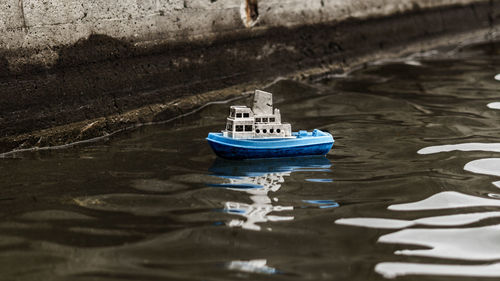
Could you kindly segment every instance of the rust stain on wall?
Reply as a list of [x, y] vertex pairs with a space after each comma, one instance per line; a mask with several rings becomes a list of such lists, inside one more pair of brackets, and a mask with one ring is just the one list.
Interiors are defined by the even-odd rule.
[[259, 15], [258, 10], [258, 1], [256, 0], [246, 0], [246, 7], [247, 21], [256, 21]]
[[258, 4], [258, 0], [244, 0], [244, 14], [242, 15], [244, 23], [246, 27], [251, 27], [255, 25], [256, 24], [259, 17]]

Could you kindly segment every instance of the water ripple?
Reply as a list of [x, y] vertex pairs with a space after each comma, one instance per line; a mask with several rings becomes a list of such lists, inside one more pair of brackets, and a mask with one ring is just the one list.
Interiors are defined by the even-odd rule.
[[500, 158], [484, 158], [486, 159], [481, 159], [472, 161], [466, 164], [464, 167], [465, 170], [476, 173], [481, 174], [493, 175], [500, 176]]
[[444, 152], [459, 151], [481, 151], [496, 152], [500, 152], [500, 143], [461, 143], [463, 144], [443, 145], [426, 147], [421, 149], [416, 153], [421, 154], [431, 154]]
[[500, 102], [494, 102], [487, 104], [487, 107], [493, 109], [500, 109]]
[[[395, 251], [395, 255], [470, 261], [491, 261], [500, 259], [500, 247], [498, 241], [498, 234], [500, 230], [500, 224], [475, 227], [455, 228], [461, 226], [478, 223], [481, 221], [500, 217], [500, 211], [465, 213], [425, 217], [409, 220], [387, 218], [367, 217], [342, 218], [335, 221], [336, 224], [379, 229], [401, 229], [398, 231], [380, 236], [378, 242], [382, 243], [411, 245], [418, 249], [404, 249]], [[500, 277], [500, 263], [472, 265], [464, 264], [435, 264], [400, 262], [381, 262], [376, 265], [375, 271], [387, 278], [409, 275], [418, 275], [492, 277]], [[443, 191], [432, 195], [423, 200], [407, 203], [389, 205], [387, 209], [393, 211], [409, 211], [416, 212], [421, 211], [481, 207], [500, 207], [499, 195], [493, 193], [489, 193], [490, 198], [484, 198], [454, 191]], [[500, 143], [484, 143], [476, 142], [472, 143], [449, 144], [430, 146], [418, 150], [417, 154], [431, 154], [456, 151], [469, 152], [473, 151], [492, 152], [500, 152]], [[473, 173], [500, 176], [500, 158], [487, 158], [470, 161], [462, 169]], [[493, 109], [500, 109], [500, 102], [491, 102], [486, 107]], [[471, 114], [476, 120], [481, 117], [477, 114]], [[495, 181], [494, 185], [500, 188], [500, 181]], [[416, 226], [423, 226], [432, 228], [412, 228]], [[500, 81], [500, 73], [494, 77]], [[461, 114], [452, 113], [455, 117]]]
[[412, 220], [404, 220], [381, 218], [345, 218], [336, 220], [337, 224], [357, 226], [362, 227], [386, 229], [397, 229], [406, 228], [417, 225], [430, 226], [460, 226], [475, 223], [485, 219], [491, 218], [500, 217], [500, 212], [496, 211], [494, 212], [484, 212], [460, 214], [429, 217]]
[[465, 228], [427, 229], [406, 229], [393, 233], [381, 236], [378, 241], [383, 243], [400, 244], [408, 244], [428, 247], [428, 249], [404, 250], [399, 250], [394, 253], [399, 255], [420, 256], [451, 259], [480, 261], [500, 259], [500, 245], [498, 242], [498, 234], [500, 231], [500, 225], [494, 225], [485, 227]]
[[418, 263], [396, 262], [383, 262], [376, 265], [375, 270], [378, 273], [382, 275], [386, 278], [395, 278], [399, 276], [412, 275], [425, 275], [448, 276], [480, 277], [500, 277], [500, 263], [480, 265], [450, 264], [434, 264]]
[[410, 211], [433, 210], [442, 209], [461, 208], [476, 207], [495, 206], [500, 207], [500, 200], [490, 199], [469, 195], [453, 191], [445, 191], [433, 195], [423, 200], [411, 203], [395, 204], [388, 207], [389, 210], [400, 211]]

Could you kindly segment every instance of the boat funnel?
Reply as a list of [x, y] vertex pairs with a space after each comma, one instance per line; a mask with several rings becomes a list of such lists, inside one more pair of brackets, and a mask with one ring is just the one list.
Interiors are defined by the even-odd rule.
[[255, 115], [272, 115], [273, 113], [273, 106], [272, 93], [267, 92], [259, 90], [255, 90], [252, 110]]

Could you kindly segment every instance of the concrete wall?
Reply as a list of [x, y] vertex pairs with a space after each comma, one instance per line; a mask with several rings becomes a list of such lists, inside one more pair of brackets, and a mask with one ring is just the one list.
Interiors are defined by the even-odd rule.
[[[387, 16], [419, 9], [437, 8], [452, 5], [465, 5], [485, 1], [473, 0], [287, 0], [250, 1], [246, 0], [78, 0], [4, 0], [0, 5], [0, 30], [2, 34], [0, 41], [0, 47], [8, 64], [9, 71], [22, 72], [25, 65], [40, 65], [49, 67], [57, 63], [60, 46], [69, 46], [96, 33], [126, 41], [137, 46], [148, 46], [170, 42], [183, 42], [217, 37], [223, 34], [240, 32], [250, 27], [257, 30], [280, 26], [291, 27], [299, 25], [324, 23], [335, 21], [339, 22], [349, 19], [363, 19]], [[258, 19], [254, 21], [247, 17], [248, 2], [257, 2]]]

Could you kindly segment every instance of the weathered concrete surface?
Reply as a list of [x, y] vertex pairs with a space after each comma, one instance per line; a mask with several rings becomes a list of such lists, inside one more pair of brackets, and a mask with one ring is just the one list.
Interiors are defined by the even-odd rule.
[[[3, 35], [0, 41], [0, 49], [3, 49], [9, 71], [22, 72], [25, 66], [35, 65], [49, 67], [59, 63], [60, 47], [69, 46], [97, 34], [104, 35], [130, 44], [135, 47], [154, 46], [167, 43], [198, 41], [202, 39], [214, 39], [226, 34], [242, 33], [249, 34], [275, 27], [292, 27], [309, 24], [318, 24], [356, 19], [361, 20], [384, 17], [418, 10], [437, 9], [454, 5], [466, 5], [489, 2], [476, 0], [311, 0], [273, 0], [263, 1], [255, 6], [259, 17], [256, 22], [247, 16], [245, 8], [249, 2], [257, 2], [257, 0], [124, 0], [117, 1], [101, 0], [5, 0], [0, 5], [0, 30]], [[254, 31], [248, 32], [247, 26], [254, 26]]]
[[[93, 1], [59, 0], [45, 1], [23, 0], [8, 0], [0, 4], [0, 28], [4, 35], [0, 40], [0, 151], [24, 147], [60, 144], [102, 135], [142, 122], [160, 121], [200, 105], [207, 97], [218, 98], [227, 97], [229, 90], [249, 90], [264, 83], [276, 76], [303, 73], [316, 74], [328, 71], [335, 71], [382, 56], [394, 56], [406, 51], [423, 49], [449, 43], [456, 43], [473, 35], [490, 36], [496, 32], [500, 11], [500, 1], [460, 0], [355, 0], [351, 1], [331, 0], [306, 1], [296, 0], [258, 2], [254, 0], [201, 1], [163, 0], [135, 1]], [[214, 94], [191, 97], [218, 89], [227, 89]], [[189, 101], [180, 108], [175, 105], [179, 101]]]

